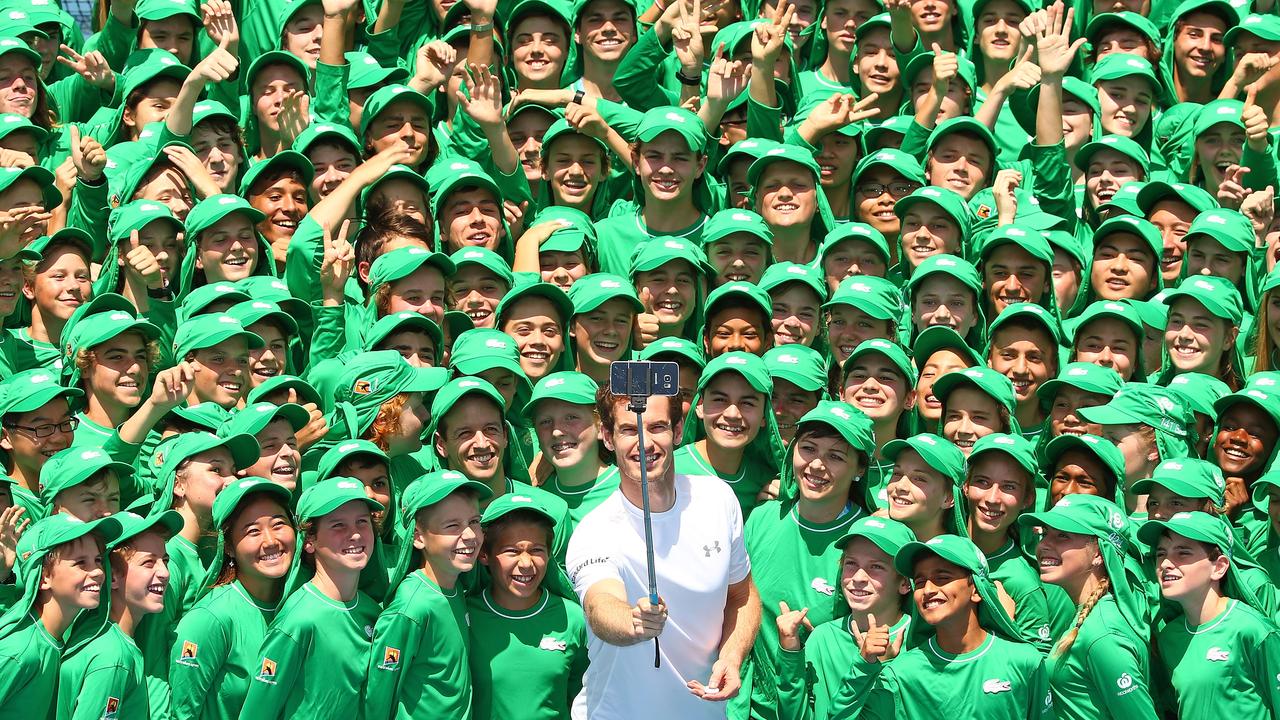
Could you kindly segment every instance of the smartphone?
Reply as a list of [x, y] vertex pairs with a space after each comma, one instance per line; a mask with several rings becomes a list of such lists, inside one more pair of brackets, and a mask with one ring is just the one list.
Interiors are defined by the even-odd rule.
[[643, 397], [664, 396], [673, 397], [679, 394], [679, 365], [674, 362], [616, 361], [610, 365], [610, 392], [616, 396]]

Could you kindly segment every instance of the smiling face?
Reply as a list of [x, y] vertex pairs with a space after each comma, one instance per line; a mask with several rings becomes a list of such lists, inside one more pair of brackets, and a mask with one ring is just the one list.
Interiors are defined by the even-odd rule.
[[1094, 495], [1110, 499], [1114, 497], [1114, 480], [1112, 474], [1094, 454], [1080, 450], [1072, 449], [1063, 453], [1055, 464], [1050, 479], [1050, 506], [1055, 505], [1063, 497], [1070, 494], [1081, 494]]
[[1094, 393], [1071, 386], [1061, 386], [1055, 394], [1049, 410], [1049, 420], [1051, 436], [1056, 437], [1063, 434], [1080, 435], [1090, 434], [1101, 436], [1103, 426], [1085, 421], [1078, 413], [1079, 409], [1104, 405], [1110, 400], [1110, 396], [1099, 393]]
[[989, 367], [1011, 379], [1018, 404], [1038, 402], [1036, 392], [1046, 382], [1058, 374], [1058, 344], [1047, 329], [1037, 324], [1012, 322], [1002, 326], [992, 335], [990, 346]]
[[903, 412], [913, 407], [916, 400], [916, 393], [902, 373], [889, 358], [879, 353], [865, 353], [847, 369], [843, 382], [842, 399], [861, 410], [874, 421], [885, 424], [896, 423]]
[[228, 215], [200, 233], [197, 243], [197, 268], [203, 271], [208, 282], [235, 282], [253, 275], [259, 259], [259, 242], [255, 228], [246, 214], [237, 212]]
[[1142, 338], [1138, 337], [1131, 326], [1119, 318], [1105, 316], [1094, 319], [1077, 329], [1074, 345], [1074, 361], [1087, 362], [1113, 369], [1126, 381], [1130, 380], [1137, 366], [1138, 352], [1141, 347]]
[[950, 622], [965, 622], [976, 610], [976, 605], [982, 601], [969, 571], [936, 555], [931, 553], [920, 556], [915, 562], [912, 577], [914, 588], [914, 600], [922, 619], [932, 626]]
[[[673, 409], [671, 405], [676, 399], [666, 396], [651, 397], [642, 416], [646, 475], [650, 482], [667, 477], [673, 470], [673, 456], [677, 439], [682, 433], [682, 423], [673, 421]], [[632, 484], [638, 491], [640, 484], [640, 436], [636, 413], [617, 411], [612, 426], [602, 424], [602, 440], [606, 448], [614, 453], [622, 482]]]
[[769, 246], [757, 236], [747, 233], [735, 233], [710, 243], [705, 247], [708, 259], [715, 273], [713, 285], [717, 287], [728, 282], [743, 282], [758, 283], [762, 276], [770, 254]]
[[635, 313], [634, 307], [626, 299], [614, 298], [587, 312], [574, 315], [572, 323], [576, 351], [594, 364], [604, 365], [621, 359], [630, 348], [630, 336]]
[[97, 473], [86, 481], [58, 492], [53, 498], [52, 513], [66, 513], [84, 522], [90, 522], [113, 514], [120, 511], [120, 483], [113, 471], [105, 470]]
[[863, 341], [876, 338], [889, 339], [893, 331], [892, 321], [876, 319], [862, 310], [848, 305], [843, 304], [833, 306], [827, 311], [826, 320], [828, 339], [835, 361], [841, 365]]
[[931, 184], [954, 190], [967, 200], [971, 199], [979, 190], [987, 185], [990, 178], [994, 160], [990, 147], [979, 137], [963, 132], [953, 132], [940, 139], [926, 158], [926, 176]]
[[901, 222], [894, 210], [895, 203], [913, 192], [920, 186], [891, 168], [880, 165], [873, 165], [862, 172], [855, 182], [854, 188], [855, 214], [858, 221], [868, 224], [890, 239], [897, 238], [901, 228]]
[[903, 522], [919, 534], [934, 525], [942, 525], [944, 514], [954, 506], [953, 482], [931, 467], [914, 449], [904, 449], [898, 456], [894, 464], [890, 481], [887, 487], [889, 518]]
[[[555, 139], [538, 166], [541, 180], [548, 182], [555, 204], [578, 208], [588, 212], [596, 190], [604, 179], [609, 168], [606, 156], [597, 143], [591, 139], [577, 134], [567, 134]], [[537, 113], [522, 113], [519, 118]]]
[[878, 93], [882, 96], [892, 97], [901, 92], [899, 63], [890, 38], [890, 29], [877, 28], [864, 34], [862, 38], [856, 42], [852, 73], [858, 77], [865, 91]]
[[1099, 92], [1100, 120], [1104, 133], [1134, 138], [1147, 125], [1152, 113], [1154, 94], [1151, 84], [1145, 77], [1133, 75], [1095, 83]]
[[818, 432], [804, 432], [795, 442], [791, 459], [792, 467], [801, 498], [811, 505], [834, 507], [843, 507], [850, 499], [852, 484], [865, 472], [864, 457], [836, 432], [824, 428]]
[[39, 589], [41, 596], [48, 597], [60, 605], [69, 616], [74, 616], [77, 611], [97, 608], [101, 599], [102, 584], [106, 577], [102, 552], [97, 540], [91, 535], [85, 535], [55, 547], [41, 574]]
[[1008, 532], [1022, 512], [1030, 508], [1036, 497], [1033, 479], [1026, 470], [1011, 456], [1003, 452], [983, 452], [970, 463], [969, 475], [963, 487], [963, 492], [969, 506], [969, 528], [971, 533], [978, 532], [990, 535], [1001, 536]]
[[984, 286], [987, 290], [989, 302], [993, 310], [993, 317], [1010, 305], [1019, 302], [1038, 302], [1050, 288], [1049, 270], [1043, 261], [1032, 255], [1016, 243], [1005, 243], [994, 249], [983, 262]]
[[435, 437], [436, 453], [446, 458], [447, 467], [463, 474], [469, 479], [489, 484], [502, 481], [505, 476], [503, 458], [509, 440], [502, 410], [490, 399], [473, 393], [463, 397], [442, 418]]
[[466, 247], [481, 247], [497, 252], [501, 240], [505, 235], [502, 223], [502, 203], [490, 190], [480, 187], [466, 187], [454, 191], [445, 199], [441, 207], [439, 220], [444, 245], [451, 253]]
[[329, 513], [312, 520], [312, 530], [305, 538], [304, 551], [314, 556], [317, 572], [323, 572], [331, 578], [357, 576], [367, 564], [372, 553], [375, 534], [370, 508], [364, 500], [350, 500]]
[[210, 347], [198, 349], [188, 356], [195, 372], [195, 377], [189, 402], [195, 404], [202, 402], [213, 402], [225, 408], [235, 407], [248, 389], [250, 360], [247, 340], [243, 337], [234, 337]]
[[154, 529], [128, 539], [124, 546], [111, 552], [112, 580], [112, 599], [137, 616], [161, 612], [164, 608], [164, 597], [169, 584], [170, 574], [168, 567], [169, 556], [165, 546], [165, 537]]
[[450, 588], [461, 573], [471, 570], [475, 565], [484, 537], [480, 524], [481, 515], [478, 500], [470, 491], [455, 491], [437, 503], [418, 512], [415, 519], [413, 542], [415, 548], [422, 551], [426, 563], [432, 570], [436, 580], [442, 587]]
[[633, 161], [636, 172], [640, 178], [645, 197], [645, 205], [691, 201], [695, 181], [702, 174], [706, 161], [704, 156], [691, 150], [683, 137], [673, 130], [661, 133], [652, 140], [637, 144], [633, 153]]
[[849, 277], [860, 275], [884, 277], [887, 270], [887, 264], [883, 253], [868, 241], [856, 238], [843, 241], [827, 249], [822, 256], [822, 268], [829, 293], [834, 293], [840, 282]]
[[1085, 188], [1088, 200], [1093, 208], [1112, 199], [1122, 186], [1129, 182], [1142, 180], [1144, 176], [1140, 167], [1136, 161], [1126, 155], [1108, 148], [1103, 148], [1094, 153], [1084, 169]]
[[19, 295], [25, 282], [24, 275], [26, 264], [23, 260], [16, 258], [0, 261], [0, 315], [9, 315], [15, 310]]
[[[9, 451], [17, 468], [21, 470], [24, 477], [30, 478], [32, 486], [36, 487], [40, 470], [51, 456], [70, 446], [73, 438], [73, 431], [67, 428], [73, 417], [67, 399], [59, 396], [32, 411], [8, 414], [4, 417], [5, 426], [0, 433], [0, 448]], [[47, 436], [38, 437], [32, 432], [19, 427], [33, 428], [52, 424], [55, 430]]]
[[789, 443], [794, 436], [800, 418], [818, 405], [820, 392], [804, 390], [789, 380], [774, 376], [774, 390], [771, 396], [771, 404], [776, 424], [784, 442]]
[[493, 328], [495, 322], [494, 313], [498, 304], [509, 289], [508, 283], [483, 265], [476, 263], [469, 263], [457, 269], [451, 279], [450, 286], [453, 297], [453, 309], [466, 313], [476, 327]]
[[613, 64], [618, 63], [636, 38], [635, 12], [629, 5], [621, 0], [592, 0], [584, 5], [578, 16], [578, 25], [574, 39], [583, 46], [584, 61], [590, 64], [600, 63]]
[[1211, 587], [1220, 591], [1219, 584], [1223, 581], [1230, 566], [1230, 560], [1217, 549], [1202, 542], [1190, 539], [1170, 531], [1164, 531], [1154, 551], [1157, 581], [1160, 586], [1161, 594], [1166, 600], [1195, 602], [1195, 598], [1202, 597], [1206, 589]]
[[1196, 137], [1194, 142], [1196, 166], [1200, 175], [1204, 180], [1205, 188], [1210, 192], [1215, 193], [1222, 182], [1229, 167], [1240, 163], [1246, 137], [1244, 129], [1232, 123], [1217, 123]]
[[818, 324], [821, 302], [821, 298], [808, 286], [801, 282], [788, 282], [770, 291], [772, 303], [772, 324], [775, 345], [794, 344], [812, 345], [820, 329]]
[[582, 464], [593, 460], [597, 452], [597, 442], [600, 437], [600, 421], [593, 407], [574, 404], [554, 398], [548, 398], [537, 403], [534, 410], [533, 423], [539, 447], [545, 459], [558, 470], [574, 468]]
[[962, 385], [952, 390], [947, 396], [940, 422], [941, 434], [953, 443], [967, 456], [972, 450], [974, 443], [980, 438], [986, 435], [1007, 430], [1007, 410], [988, 394], [971, 385]]
[[717, 375], [708, 382], [695, 409], [696, 415], [703, 423], [708, 443], [725, 450], [742, 452], [756, 438], [763, 424], [765, 413], [769, 407], [769, 396], [754, 389], [743, 376], [735, 372], [725, 372]]
[[586, 276], [591, 270], [584, 255], [584, 251], [580, 249], [572, 251], [550, 251], [544, 250], [539, 253], [539, 270], [542, 281], [555, 285], [567, 293], [574, 282]]
[[307, 149], [306, 154], [314, 169], [315, 175], [309, 189], [317, 199], [322, 199], [334, 191], [356, 168], [360, 160], [351, 147], [341, 141], [326, 141], [322, 139], [314, 143]]
[[755, 199], [756, 209], [775, 233], [784, 228], [809, 228], [817, 211], [817, 183], [811, 170], [797, 163], [785, 160], [771, 163], [764, 169], [757, 182]]
[[550, 561], [551, 536], [550, 521], [528, 512], [504, 522], [499, 522], [497, 527], [489, 530], [481, 554], [481, 562], [489, 568], [495, 600], [505, 607], [519, 607], [530, 605], [539, 598], [541, 584], [545, 577]]
[[1226, 51], [1224, 40], [1227, 24], [1221, 17], [1205, 11], [1192, 11], [1180, 17], [1175, 24], [1173, 46], [1175, 68], [1178, 76], [1185, 82], [1189, 80], [1205, 81], [1214, 75], [1225, 60]]
[[916, 393], [919, 400], [918, 411], [925, 420], [936, 422], [942, 417], [942, 403], [932, 392], [937, 379], [950, 372], [970, 368], [969, 360], [959, 353], [950, 349], [941, 349], [928, 356], [920, 369], [919, 379], [916, 385]]
[[180, 464], [175, 474], [174, 491], [175, 498], [181, 499], [182, 503], [192, 511], [199, 520], [202, 527], [208, 527], [211, 521], [213, 503], [218, 493], [236, 479], [236, 467], [231, 451], [225, 447], [216, 447], [191, 456]]
[[245, 471], [250, 476], [267, 478], [293, 492], [296, 487], [300, 470], [301, 456], [298, 449], [298, 444], [293, 427], [284, 418], [275, 418], [256, 435], [260, 448], [259, 460]]
[[661, 328], [676, 332], [682, 329], [695, 310], [697, 293], [701, 285], [700, 273], [687, 261], [676, 259], [667, 262], [655, 269], [637, 272], [634, 276], [634, 284], [647, 313], [655, 315]]
[[23, 295], [33, 304], [33, 313], [39, 313], [42, 317], [64, 321], [69, 319], [76, 309], [92, 296], [92, 288], [89, 264], [83, 250], [71, 244], [59, 244], [47, 250], [42, 260], [37, 264], [35, 273], [31, 281], [23, 286]]
[[1280, 436], [1274, 420], [1260, 407], [1251, 402], [1237, 402], [1226, 409], [1220, 417], [1214, 443], [1215, 462], [1228, 477], [1241, 477], [1257, 474], [1265, 467]]
[[1197, 233], [1187, 243], [1187, 275], [1211, 275], [1223, 278], [1236, 285], [1242, 284], [1248, 260], [1248, 255], [1228, 248], [1218, 240], [1208, 235]]
[[939, 206], [930, 202], [919, 202], [914, 204], [904, 213], [901, 226], [901, 258], [909, 268], [914, 269], [928, 257], [945, 253], [958, 254], [961, 250], [962, 233], [955, 220]]
[[976, 28], [981, 55], [986, 58], [1010, 62], [1016, 57], [1019, 47], [1019, 25], [1027, 16], [1026, 10], [1012, 0], [992, 0], [983, 6], [983, 12], [977, 17]]
[[511, 49], [512, 67], [516, 75], [517, 83], [519, 88], [548, 87], [557, 88], [568, 52], [568, 28], [559, 21], [544, 15], [529, 15], [519, 20], [511, 30]]
[[1107, 300], [1135, 299], [1144, 300], [1156, 287], [1157, 268], [1156, 257], [1147, 242], [1137, 235], [1125, 232], [1113, 232], [1096, 241], [1090, 277], [1091, 288], [1099, 298]]
[[1062, 586], [1072, 586], [1078, 584], [1091, 573], [1102, 573], [1102, 558], [1098, 545], [1098, 540], [1092, 536], [1065, 532], [1051, 528], [1046, 528], [1036, 549], [1039, 573], [1042, 582]]
[[1181, 512], [1207, 512], [1210, 505], [1208, 498], [1193, 498], [1179, 495], [1161, 485], [1155, 484], [1150, 487], [1147, 497], [1146, 507], [1149, 520], [1167, 520], [1175, 514]]
[[912, 315], [917, 331], [936, 325], [950, 327], [963, 337], [967, 335], [977, 322], [977, 310], [975, 292], [958, 279], [946, 273], [933, 273], [920, 282], [912, 296]]
[[256, 579], [281, 580], [288, 572], [296, 547], [296, 534], [287, 510], [274, 497], [261, 493], [253, 493], [241, 506], [228, 522], [228, 547], [235, 562], [238, 574]]
[[96, 403], [115, 411], [136, 407], [143, 401], [151, 366], [151, 352], [144, 338], [137, 332], [126, 332], [93, 347], [93, 363], [88, 372], [81, 373], [92, 405]]
[[730, 351], [739, 351], [762, 355], [772, 344], [772, 325], [754, 306], [748, 307], [745, 302], [720, 305], [714, 313], [707, 318], [704, 333], [704, 343], [708, 358], [713, 358]]
[[869, 539], [855, 536], [845, 547], [841, 558], [840, 575], [840, 585], [845, 601], [853, 612], [860, 615], [875, 614], [880, 622], [901, 612], [902, 597], [911, 591], [908, 581], [896, 571], [891, 557]]
[[304, 6], [290, 17], [284, 27], [281, 48], [301, 58], [308, 68], [314, 68], [319, 58], [323, 27], [324, 12], [320, 3], [312, 3]]
[[539, 296], [529, 296], [519, 300], [506, 311], [502, 330], [514, 339], [520, 358], [520, 367], [531, 382], [536, 382], [551, 372], [558, 364], [565, 349], [565, 335], [558, 311], [550, 300]]
[[1220, 366], [1224, 352], [1234, 341], [1237, 330], [1226, 320], [1215, 316], [1194, 298], [1179, 297], [1170, 305], [1167, 325], [1165, 331], [1165, 341], [1173, 367], [1180, 372], [1203, 372], [1214, 373]]

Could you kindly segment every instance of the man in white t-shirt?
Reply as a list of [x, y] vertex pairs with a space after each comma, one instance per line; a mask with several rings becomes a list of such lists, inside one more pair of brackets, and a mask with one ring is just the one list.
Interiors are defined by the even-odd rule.
[[[760, 621], [760, 606], [744, 544], [741, 513], [733, 492], [721, 482], [695, 482], [674, 472], [673, 454], [681, 423], [679, 398], [651, 397], [643, 417], [659, 606], [649, 604], [640, 476], [640, 457], [636, 416], [626, 408], [628, 400], [601, 390], [598, 406], [604, 444], [616, 454], [621, 482], [618, 490], [583, 518], [570, 539], [566, 565], [587, 617], [590, 661], [573, 713], [574, 720], [620, 720], [629, 719], [690, 720], [725, 717], [725, 701], [735, 696], [741, 687], [740, 668], [753, 643]], [[660, 638], [661, 667], [654, 668], [654, 637]]]

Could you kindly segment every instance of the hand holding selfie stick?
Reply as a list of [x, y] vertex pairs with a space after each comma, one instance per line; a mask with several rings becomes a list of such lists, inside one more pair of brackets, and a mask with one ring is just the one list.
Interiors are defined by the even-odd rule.
[[[678, 364], [671, 362], [617, 361], [610, 365], [610, 392], [616, 396], [625, 396], [629, 397], [628, 410], [636, 413], [638, 435], [643, 519], [650, 605], [655, 608], [659, 605], [656, 581], [650, 503], [649, 499], [643, 416], [650, 396], [674, 397], [679, 393]], [[660, 667], [660, 653], [658, 637], [654, 637], [655, 651], [654, 668]]]

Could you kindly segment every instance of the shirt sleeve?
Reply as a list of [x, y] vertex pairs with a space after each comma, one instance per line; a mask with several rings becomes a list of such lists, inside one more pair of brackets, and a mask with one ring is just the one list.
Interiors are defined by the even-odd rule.
[[733, 493], [726, 493], [726, 501], [728, 505], [730, 537], [729, 539], [730, 553], [729, 581], [731, 584], [740, 582], [749, 576], [751, 568], [750, 562], [745, 545], [742, 512]]
[[298, 640], [282, 631], [273, 629], [268, 631], [259, 654], [259, 661], [253, 675], [240, 715], [241, 720], [263, 720], [284, 718], [288, 699], [295, 685], [304, 674], [305, 654]]
[[1082, 648], [1086, 675], [1097, 690], [1097, 695], [1110, 716], [1127, 720], [1157, 720], [1154, 704], [1150, 694], [1145, 667], [1138, 650], [1129, 641], [1114, 633], [1108, 633], [1091, 644], [1087, 649]]
[[1252, 647], [1250, 660], [1251, 668], [1261, 701], [1269, 710], [1272, 717], [1280, 716], [1280, 634], [1273, 630], [1265, 635], [1259, 643]]
[[419, 648], [423, 634], [423, 628], [411, 618], [400, 612], [389, 612], [380, 616], [375, 626], [366, 678], [364, 713], [366, 720], [387, 720], [394, 717], [405, 668], [411, 666]]
[[595, 538], [589, 538], [590, 528], [584, 533], [580, 524], [577, 531], [571, 536], [567, 552], [566, 567], [575, 591], [581, 600], [585, 601], [585, 594], [595, 584], [607, 580], [624, 581], [609, 544], [600, 542]]
[[[130, 717], [129, 709], [121, 707], [126, 695], [128, 674], [123, 666], [117, 663], [112, 663], [95, 666], [90, 665], [79, 688], [73, 689], [76, 697], [72, 706], [70, 720], [99, 720], [104, 717]], [[112, 709], [118, 715], [111, 715]]]
[[208, 701], [213, 680], [229, 655], [230, 645], [224, 628], [211, 614], [199, 607], [178, 621], [177, 638], [170, 655], [169, 679], [171, 690], [171, 711], [173, 720], [200, 720]]
[[814, 715], [809, 702], [810, 696], [810, 689], [806, 680], [807, 670], [805, 659], [805, 651], [792, 651], [780, 649], [775, 670], [778, 687], [778, 711], [780, 720], [807, 720]]

